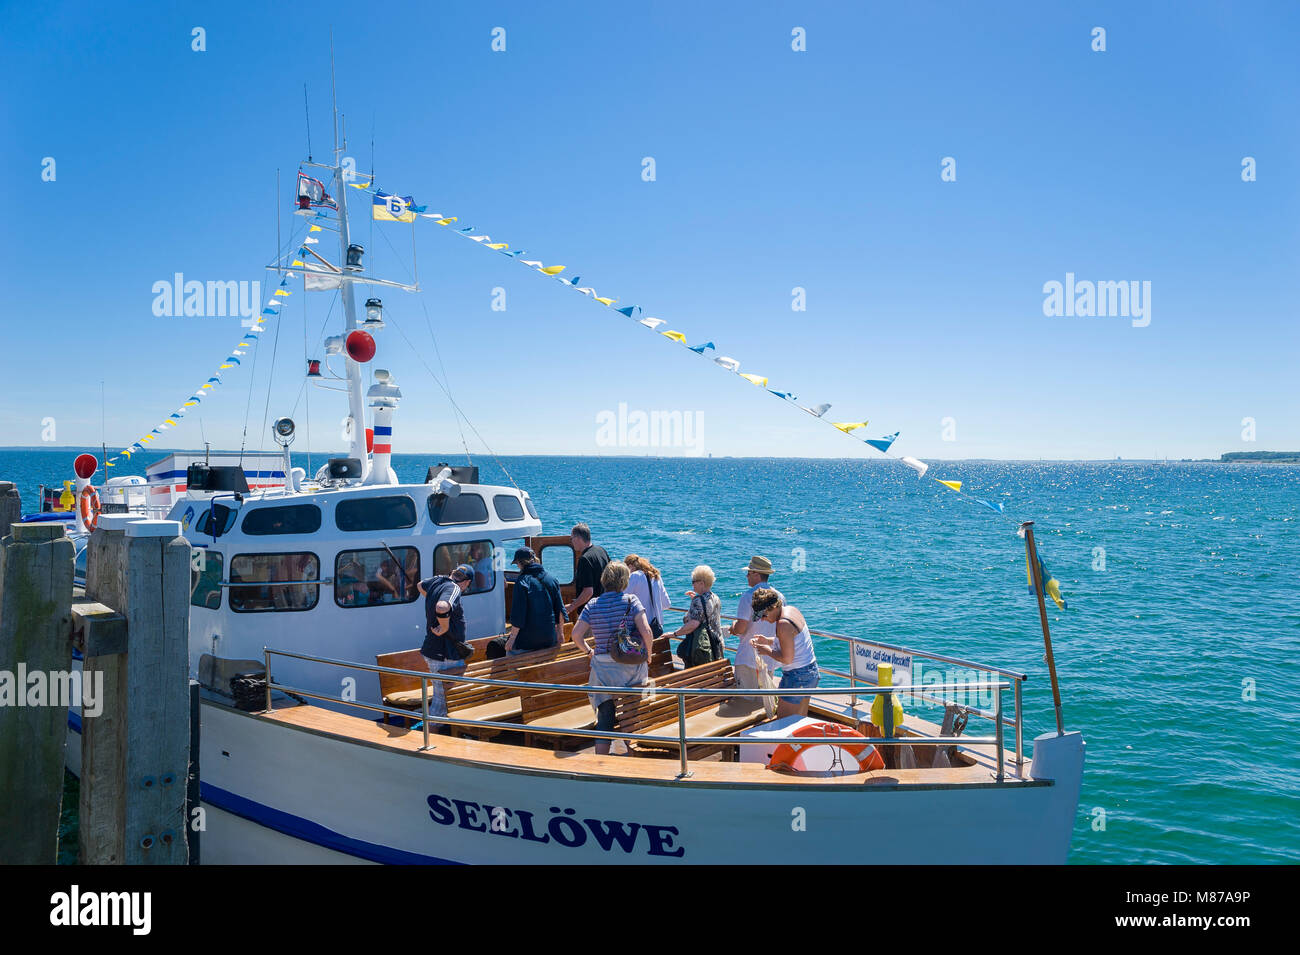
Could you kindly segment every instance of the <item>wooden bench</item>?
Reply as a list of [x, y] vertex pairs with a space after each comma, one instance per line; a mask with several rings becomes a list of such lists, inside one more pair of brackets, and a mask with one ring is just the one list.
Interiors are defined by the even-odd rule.
[[[539, 690], [523, 689], [520, 693], [522, 705], [521, 723], [555, 729], [587, 729], [596, 726], [596, 715], [585, 690]], [[584, 687], [589, 685], [590, 666], [588, 658], [579, 652], [576, 657], [551, 664], [532, 666], [520, 672], [519, 681], [533, 683], [568, 684]], [[649, 670], [651, 678], [658, 682], [662, 677], [675, 672], [669, 637], [664, 636], [653, 641]], [[538, 734], [558, 750], [565, 738], [559, 735]], [[526, 742], [531, 742], [532, 736], [526, 733]]]
[[[678, 699], [675, 694], [661, 693], [652, 698], [629, 696], [619, 698], [616, 705], [616, 731], [654, 736], [662, 739], [636, 741], [632, 746], [634, 751], [646, 752], [665, 751], [675, 753], [679, 750]], [[723, 737], [763, 721], [766, 717], [761, 708], [756, 711], [715, 696], [687, 695], [683, 697], [686, 715], [685, 728], [687, 737]], [[720, 660], [667, 674], [655, 680], [657, 688], [717, 689], [723, 691], [737, 686], [734, 671], [728, 659]], [[688, 748], [688, 758], [699, 758], [720, 752], [726, 760], [736, 760], [736, 747], [696, 744]]]
[[[447, 693], [447, 707], [449, 714], [461, 719], [500, 722], [518, 722], [522, 713], [520, 691], [517, 687], [460, 683], [449, 686]], [[526, 681], [525, 671], [572, 658], [581, 658], [583, 654], [569, 642], [559, 646], [496, 659], [470, 662], [464, 675], [477, 678], [512, 681]], [[466, 727], [458, 727], [457, 731], [465, 731]], [[493, 734], [497, 730], [486, 730]]]
[[[519, 679], [512, 674], [522, 668], [565, 656], [579, 655], [579, 651], [569, 642], [560, 646], [493, 660], [470, 658], [463, 675], [480, 678], [499, 679]], [[417, 677], [381, 672], [379, 676], [381, 697], [385, 705], [416, 710], [421, 708], [421, 680]], [[429, 672], [427, 662], [418, 649], [376, 655], [376, 665], [390, 668]], [[455, 699], [460, 707], [473, 705], [465, 699], [469, 690], [490, 691], [509, 691], [510, 688], [458, 684], [452, 684], [448, 689], [448, 705], [450, 710]]]

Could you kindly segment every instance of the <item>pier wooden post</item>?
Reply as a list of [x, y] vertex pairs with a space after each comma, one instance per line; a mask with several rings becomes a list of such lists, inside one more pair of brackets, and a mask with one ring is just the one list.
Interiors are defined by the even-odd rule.
[[22, 515], [20, 494], [16, 485], [12, 482], [0, 481], [0, 539], [9, 535], [11, 525], [20, 521]]
[[191, 545], [181, 536], [178, 521], [138, 520], [126, 524], [126, 604], [122, 611], [127, 618], [128, 644], [126, 667], [127, 704], [125, 777], [121, 780], [125, 793], [124, 863], [132, 864], [187, 864], [188, 856], [186, 805], [190, 748], [190, 693], [188, 675], [188, 649]]
[[[125, 795], [120, 785], [125, 776], [127, 689], [126, 653], [122, 647], [98, 647], [87, 645], [82, 669], [87, 678], [96, 673], [102, 674], [103, 707], [97, 718], [82, 721], [79, 826], [80, 861], [84, 864], [119, 864], [124, 861]], [[102, 515], [87, 547], [86, 597], [124, 614], [126, 599], [126, 524], [137, 518], [127, 515]]]
[[[74, 549], [61, 524], [15, 524], [0, 544], [0, 759], [0, 864], [56, 862], [67, 728], [67, 703], [61, 688], [71, 689], [71, 607]], [[43, 692], [35, 696], [43, 681]]]

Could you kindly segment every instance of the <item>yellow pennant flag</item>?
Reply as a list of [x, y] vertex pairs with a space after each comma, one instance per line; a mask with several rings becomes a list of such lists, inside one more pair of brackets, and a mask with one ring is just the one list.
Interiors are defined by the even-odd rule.
[[457, 221], [457, 217], [448, 217], [443, 219], [435, 220], [437, 224], [445, 226]]
[[766, 387], [768, 381], [768, 377], [752, 374], [742, 373], [738, 373], [740, 377], [741, 377], [760, 387]]
[[274, 292], [274, 296], [288, 297], [290, 294], [289, 292], [283, 289], [278, 289]]
[[318, 225], [313, 225], [309, 228], [309, 232], [318, 232], [322, 231], [322, 227]]
[[363, 189], [368, 189], [370, 185], [369, 181], [365, 183], [350, 183], [348, 184], [354, 188]]
[[677, 331], [670, 330], [668, 331], [660, 332], [661, 335], [682, 344], [686, 344], [687, 339], [685, 335]]
[[834, 427], [846, 434], [858, 429], [866, 426], [869, 422], [863, 421], [858, 422], [833, 423]]
[[939, 483], [957, 492], [961, 492], [962, 482], [960, 481], [950, 481], [938, 479], [934, 479]]
[[[231, 363], [224, 363], [219, 366], [219, 370], [228, 369], [235, 366]], [[188, 402], [186, 406], [188, 406]]]
[[194, 401], [188, 401], [183, 405], [186, 407], [194, 406], [198, 404], [198, 402]]
[[607, 306], [610, 306], [617, 301], [617, 299], [600, 297], [596, 295], [595, 300]]
[[305, 267], [305, 263], [299, 260], [294, 260], [291, 265], [291, 267]]
[[495, 250], [500, 250], [508, 248], [508, 244], [504, 243], [490, 243], [486, 246]]
[[565, 270], [566, 266], [547, 266], [539, 269], [539, 271], [549, 275], [555, 275]]

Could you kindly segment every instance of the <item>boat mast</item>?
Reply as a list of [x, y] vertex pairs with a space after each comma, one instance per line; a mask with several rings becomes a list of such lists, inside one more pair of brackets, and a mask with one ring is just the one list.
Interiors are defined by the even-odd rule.
[[[352, 276], [346, 266], [350, 241], [346, 194], [347, 184], [343, 178], [342, 153], [346, 147], [345, 140], [341, 145], [339, 135], [339, 116], [335, 83], [333, 50], [331, 45], [331, 81], [334, 123], [334, 167], [339, 217], [339, 229], [342, 270], [340, 291], [343, 300], [346, 325], [345, 336], [359, 328], [356, 310]], [[370, 466], [366, 445], [361, 366], [347, 354], [345, 348], [344, 355], [346, 365], [349, 412], [351, 423], [349, 456], [362, 462], [363, 476], [369, 474]]]
[[1027, 521], [1020, 524], [1026, 544], [1026, 554], [1038, 607], [1053, 697], [1058, 736], [1064, 735], [1062, 705], [1044, 597], [1044, 584], [1040, 570], [1033, 530], [1033, 521]]

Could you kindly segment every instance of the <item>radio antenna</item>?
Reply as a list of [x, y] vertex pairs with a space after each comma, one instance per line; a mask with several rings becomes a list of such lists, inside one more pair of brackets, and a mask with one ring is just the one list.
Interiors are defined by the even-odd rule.
[[304, 106], [306, 118], [306, 126], [308, 150], [308, 155], [307, 159], [308, 163], [312, 163], [312, 152], [310, 134], [310, 120], [308, 99], [307, 92], [307, 84], [304, 82]]

